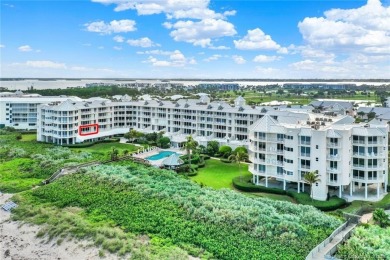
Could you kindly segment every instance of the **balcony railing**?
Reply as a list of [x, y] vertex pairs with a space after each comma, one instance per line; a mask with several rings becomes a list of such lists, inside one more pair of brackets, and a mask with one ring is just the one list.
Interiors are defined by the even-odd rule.
[[327, 142], [327, 146], [330, 147], [339, 147], [339, 143], [337, 142], [338, 143], [332, 142]]
[[351, 143], [356, 144], [365, 144], [365, 141], [363, 140], [353, 140], [353, 142]]
[[303, 157], [310, 157], [310, 153], [300, 153], [300, 156]]
[[300, 141], [300, 144], [303, 145], [309, 145], [312, 143], [309, 141]]
[[327, 159], [331, 160], [335, 160], [340, 159], [340, 155], [339, 154], [333, 155], [328, 154], [327, 157]]

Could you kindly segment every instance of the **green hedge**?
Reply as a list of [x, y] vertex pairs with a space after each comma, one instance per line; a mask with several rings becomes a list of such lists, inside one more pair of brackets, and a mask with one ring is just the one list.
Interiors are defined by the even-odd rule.
[[198, 164], [198, 168], [204, 168], [205, 166], [205, 162], [204, 161]]
[[233, 185], [236, 189], [247, 192], [261, 192], [274, 194], [285, 195], [289, 196], [295, 199], [299, 204], [310, 205], [315, 207], [323, 211], [330, 211], [335, 210], [342, 207], [346, 205], [346, 201], [344, 199], [336, 197], [331, 197], [328, 201], [324, 201], [312, 200], [309, 194], [305, 193], [299, 193], [292, 191], [286, 191], [281, 189], [275, 188], [268, 188], [263, 186], [255, 185], [251, 182], [252, 175], [249, 175], [242, 177], [242, 181], [239, 176], [233, 179]]
[[227, 159], [221, 159], [220, 161], [224, 163], [231, 163], [231, 161]]
[[275, 194], [286, 195], [286, 191], [280, 189], [274, 188], [268, 188], [263, 186], [255, 185], [254, 184], [250, 182], [252, 177], [251, 175], [246, 175], [248, 176], [244, 176], [243, 175], [242, 180], [240, 176], [234, 178], [232, 182], [234, 187], [239, 190], [249, 192], [259, 192], [270, 193]]
[[342, 207], [346, 205], [346, 201], [343, 199], [336, 196], [331, 197], [329, 200], [325, 201], [312, 200], [309, 194], [305, 193], [299, 193], [291, 191], [287, 191], [287, 195], [295, 199], [299, 204], [310, 205], [315, 207], [323, 211], [330, 211], [335, 210]]
[[208, 155], [203, 154], [199, 156], [201, 157], [205, 160], [209, 160], [211, 157]]
[[118, 138], [109, 138], [111, 139], [107, 139], [94, 142], [88, 142], [76, 144], [68, 145], [63, 145], [64, 147], [75, 148], [85, 148], [90, 147], [96, 144], [101, 143], [109, 143], [118, 142], [121, 140]]

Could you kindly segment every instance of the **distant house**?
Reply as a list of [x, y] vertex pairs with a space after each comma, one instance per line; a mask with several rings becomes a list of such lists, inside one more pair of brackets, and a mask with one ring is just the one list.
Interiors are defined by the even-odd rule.
[[333, 114], [344, 115], [353, 115], [353, 104], [352, 102], [338, 101], [325, 101], [315, 100], [317, 101], [312, 101], [309, 105], [321, 111], [322, 112], [328, 112]]
[[388, 97], [385, 102], [385, 104], [384, 102], [385, 107], [389, 107], [390, 109], [390, 97]]

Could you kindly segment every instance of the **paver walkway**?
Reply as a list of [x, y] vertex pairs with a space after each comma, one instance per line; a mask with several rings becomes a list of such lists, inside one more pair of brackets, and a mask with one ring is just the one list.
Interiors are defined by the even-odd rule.
[[361, 219], [361, 223], [367, 223], [372, 219], [373, 215], [373, 213], [370, 213], [362, 215]]
[[333, 238], [334, 239], [323, 248], [320, 251], [313, 255], [311, 259], [319, 260], [323, 260], [326, 259], [325, 257], [333, 247], [337, 245], [341, 242], [342, 242], [344, 237], [348, 232], [356, 227], [356, 224], [349, 224], [346, 228]]

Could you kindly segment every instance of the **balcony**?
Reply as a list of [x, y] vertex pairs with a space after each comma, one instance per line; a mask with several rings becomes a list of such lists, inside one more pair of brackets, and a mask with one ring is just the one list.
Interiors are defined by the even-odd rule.
[[340, 155], [339, 154], [333, 155], [328, 154], [327, 157], [328, 160], [339, 160], [340, 159]]
[[365, 165], [363, 164], [353, 164], [353, 167], [361, 168], [365, 168]]
[[337, 142], [327, 142], [327, 146], [330, 147], [340, 147], [340, 144]]
[[300, 156], [303, 157], [310, 157], [310, 153], [300, 153]]
[[337, 168], [327, 167], [327, 169], [325, 169], [329, 172], [331, 172], [338, 173], [339, 171], [339, 169]]
[[332, 180], [328, 179], [327, 182], [328, 185], [338, 185], [338, 181], [336, 180]]
[[301, 165], [300, 168], [303, 169], [310, 169], [310, 166], [308, 165]]
[[365, 141], [363, 140], [353, 140], [353, 142], [351, 143], [356, 144], [365, 144]]
[[309, 145], [310, 147], [311, 143], [310, 141], [309, 141], [300, 141], [300, 145]]
[[279, 166], [283, 166], [284, 164], [284, 162], [279, 160], [277, 160], [277, 165]]

